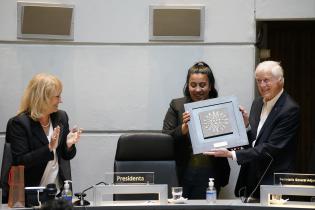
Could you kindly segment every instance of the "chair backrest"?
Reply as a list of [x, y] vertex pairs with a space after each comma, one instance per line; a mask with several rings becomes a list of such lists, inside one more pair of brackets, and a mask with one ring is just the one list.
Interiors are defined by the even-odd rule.
[[314, 173], [315, 175], [315, 143], [314, 141], [313, 146], [310, 159], [309, 160], [308, 173]]
[[[131, 134], [125, 134], [121, 135], [118, 141], [117, 146], [114, 167], [114, 172], [154, 172], [154, 184], [168, 184], [169, 197], [171, 197], [171, 186], [178, 186], [176, 167], [174, 156], [174, 142], [172, 137], [166, 134], [158, 133], [135, 133]], [[157, 196], [149, 195], [115, 195], [114, 200], [152, 200], [157, 199]]]
[[2, 202], [7, 204], [9, 192], [8, 177], [10, 168], [12, 164], [12, 158], [11, 147], [10, 143], [5, 142], [4, 146], [2, 162], [1, 171], [1, 176], [0, 183], [2, 190]]

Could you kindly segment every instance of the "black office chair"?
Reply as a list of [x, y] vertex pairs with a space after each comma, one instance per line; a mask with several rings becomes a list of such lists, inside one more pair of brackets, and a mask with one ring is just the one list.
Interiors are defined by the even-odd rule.
[[[136, 133], [132, 134], [124, 134], [120, 136], [117, 145], [114, 167], [114, 172], [154, 172], [154, 184], [168, 184], [168, 194], [171, 198], [171, 187], [178, 185], [176, 170], [176, 164], [174, 158], [174, 145], [173, 138], [168, 135], [160, 133]], [[150, 194], [142, 195], [122, 195], [114, 195], [114, 200], [157, 200], [157, 195]]]
[[313, 142], [313, 146], [311, 154], [310, 160], [309, 160], [308, 173], [314, 173], [315, 175], [315, 142]]
[[5, 142], [4, 146], [2, 162], [1, 171], [0, 187], [2, 188], [2, 203], [6, 203], [8, 202], [9, 188], [8, 181], [9, 171], [12, 164], [12, 158], [11, 147], [10, 143]]

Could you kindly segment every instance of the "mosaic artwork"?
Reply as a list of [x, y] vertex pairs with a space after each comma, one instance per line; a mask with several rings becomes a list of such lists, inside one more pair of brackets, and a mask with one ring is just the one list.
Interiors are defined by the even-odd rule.
[[202, 131], [204, 139], [225, 135], [232, 134], [233, 130], [231, 126], [229, 117], [228, 112], [226, 108], [222, 108], [218, 109], [214, 109], [210, 111], [206, 111], [202, 112], [199, 113], [199, 117]]
[[210, 99], [184, 104], [185, 111], [191, 112], [190, 121], [188, 124], [191, 141], [193, 150], [193, 154], [198, 154], [218, 148], [232, 148], [242, 146], [248, 144], [248, 139], [244, 122], [241, 112], [239, 110], [239, 104], [237, 98], [234, 96], [223, 97]]

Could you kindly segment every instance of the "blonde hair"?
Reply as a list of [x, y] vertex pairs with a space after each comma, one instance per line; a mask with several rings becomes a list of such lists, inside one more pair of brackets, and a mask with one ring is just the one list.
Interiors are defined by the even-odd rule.
[[36, 75], [32, 78], [24, 92], [18, 112], [18, 114], [25, 112], [29, 114], [32, 119], [37, 121], [44, 113], [47, 109], [50, 104], [52, 97], [57, 95], [61, 93], [62, 89], [62, 84], [60, 80], [55, 76], [49, 74], [41, 73]]

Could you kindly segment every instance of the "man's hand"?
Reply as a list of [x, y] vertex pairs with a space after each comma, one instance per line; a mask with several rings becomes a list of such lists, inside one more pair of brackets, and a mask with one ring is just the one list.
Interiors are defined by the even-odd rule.
[[77, 129], [79, 128], [73, 128], [67, 136], [67, 141], [66, 141], [68, 149], [70, 149], [72, 146], [73, 145], [77, 143], [79, 141], [81, 133], [82, 133], [82, 129], [81, 128]]
[[248, 112], [243, 108], [245, 107], [240, 106], [239, 109], [241, 111], [243, 118], [246, 129], [247, 128], [249, 124], [249, 116]]

